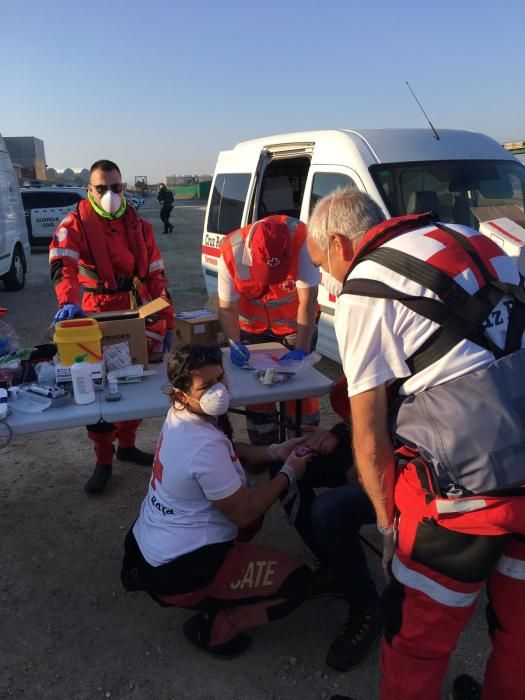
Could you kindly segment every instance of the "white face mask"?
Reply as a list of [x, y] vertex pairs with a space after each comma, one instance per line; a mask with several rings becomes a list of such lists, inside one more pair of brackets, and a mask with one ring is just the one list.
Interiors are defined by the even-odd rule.
[[121, 202], [121, 198], [118, 194], [109, 190], [101, 197], [100, 204], [101, 208], [105, 211], [110, 214], [114, 214], [120, 208]]
[[332, 275], [331, 270], [330, 251], [330, 247], [328, 247], [328, 262], [329, 270], [327, 271], [322, 268], [322, 272], [321, 283], [325, 288], [328, 292], [328, 293], [337, 297], [342, 292], [343, 284]]
[[217, 416], [225, 414], [228, 410], [230, 401], [230, 396], [228, 390], [225, 385], [221, 383], [217, 383], [205, 391], [201, 397], [199, 402], [201, 409], [206, 415]]

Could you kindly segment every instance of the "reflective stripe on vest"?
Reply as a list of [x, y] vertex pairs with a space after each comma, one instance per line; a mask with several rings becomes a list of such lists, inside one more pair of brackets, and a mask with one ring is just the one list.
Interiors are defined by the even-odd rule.
[[150, 273], [157, 270], [164, 270], [164, 263], [162, 258], [150, 263], [148, 269]]
[[410, 569], [402, 563], [395, 554], [392, 563], [392, 571], [395, 577], [399, 582], [423, 593], [435, 601], [445, 606], [463, 608], [470, 607], [475, 601], [481, 588], [477, 591], [468, 593], [459, 592], [446, 587], [421, 573]]
[[525, 580], [525, 561], [514, 558], [507, 555], [502, 555], [495, 567], [497, 571], [503, 575], [516, 580]]
[[[255, 315], [249, 317], [239, 314], [239, 320], [241, 327], [246, 326], [245, 330], [249, 332], [254, 323], [263, 323], [268, 327], [268, 319], [266, 315], [259, 316]], [[297, 328], [297, 323], [296, 319], [288, 320], [273, 319], [271, 323], [272, 327], [283, 327], [286, 329], [292, 328], [292, 331], [285, 331], [284, 335], [295, 332]]]
[[[245, 248], [245, 242], [240, 232], [238, 231], [231, 236], [230, 242], [238, 278], [242, 280], [250, 280], [251, 276], [250, 267], [243, 263]], [[255, 223], [250, 230], [248, 237], [252, 234]]]
[[295, 293], [285, 297], [270, 300], [264, 303], [256, 299], [249, 300], [256, 306], [265, 307], [276, 307], [287, 304], [293, 302], [296, 298], [298, 294]]
[[49, 253], [49, 261], [55, 258], [66, 257], [70, 257], [75, 260], [79, 260], [80, 254], [76, 251], [66, 248], [52, 248]]

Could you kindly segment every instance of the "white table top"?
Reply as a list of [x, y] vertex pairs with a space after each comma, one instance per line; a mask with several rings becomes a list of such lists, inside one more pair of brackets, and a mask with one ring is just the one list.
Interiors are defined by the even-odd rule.
[[[231, 395], [230, 405], [232, 408], [267, 402], [275, 402], [321, 396], [329, 392], [332, 386], [332, 381], [312, 367], [307, 367], [288, 382], [267, 386], [263, 385], [251, 370], [242, 370], [231, 363], [229, 359], [229, 349], [223, 349], [223, 363]], [[161, 364], [149, 366], [158, 373], [144, 378], [140, 384], [118, 385], [123, 398], [118, 402], [108, 402], [101, 398], [102, 419], [108, 422], [161, 416], [165, 415], [169, 407], [169, 399], [162, 389], [167, 382], [167, 360]], [[278, 356], [287, 351], [280, 343], [265, 343], [247, 346], [252, 353], [260, 351], [274, 351]]]
[[[38, 413], [24, 413], [12, 410], [6, 421], [14, 435], [28, 433], [34, 433], [87, 425], [97, 423], [101, 418], [100, 399], [101, 392], [96, 392], [96, 397], [93, 403], [86, 405], [76, 405], [73, 400], [67, 405], [57, 408], [50, 408]], [[0, 435], [2, 435], [2, 426], [0, 426]]]
[[[169, 398], [161, 389], [167, 382], [167, 360], [161, 364], [154, 364], [149, 367], [155, 370], [156, 374], [144, 377], [140, 383], [124, 385], [119, 384], [119, 390], [122, 396], [119, 402], [109, 402], [105, 400], [105, 391], [97, 392], [95, 402], [86, 406], [79, 406], [73, 403], [60, 408], [51, 409], [35, 414], [13, 413], [6, 419], [14, 434], [37, 432], [92, 424], [102, 420], [109, 422], [165, 416], [169, 407]], [[329, 392], [332, 386], [332, 381], [312, 367], [306, 367], [296, 376], [287, 382], [270, 386], [262, 385], [253, 371], [240, 369], [232, 364], [229, 359], [229, 349], [223, 349], [224, 367], [232, 397], [230, 403], [231, 407], [240, 407], [252, 404], [290, 400], [321, 396]], [[287, 351], [278, 342], [247, 346], [253, 354], [259, 351], [273, 351], [278, 355]]]

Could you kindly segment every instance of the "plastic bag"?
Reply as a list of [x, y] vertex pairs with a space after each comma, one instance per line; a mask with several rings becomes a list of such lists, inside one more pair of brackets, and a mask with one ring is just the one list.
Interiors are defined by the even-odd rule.
[[0, 319], [0, 357], [6, 356], [14, 353], [19, 349], [20, 345], [18, 337], [13, 328], [6, 322]]

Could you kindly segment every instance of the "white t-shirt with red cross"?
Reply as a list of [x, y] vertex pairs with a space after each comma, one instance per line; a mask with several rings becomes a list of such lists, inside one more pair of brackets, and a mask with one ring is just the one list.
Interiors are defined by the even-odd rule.
[[207, 545], [234, 540], [239, 529], [214, 506], [213, 501], [229, 497], [246, 483], [246, 476], [229, 439], [212, 421], [184, 409], [170, 408], [158, 440], [152, 474], [146, 497], [142, 503], [139, 516], [133, 527], [134, 536], [146, 561], [153, 566], [164, 564], [184, 554]]
[[[412, 311], [396, 300], [342, 294], [337, 301], [335, 316], [335, 329], [350, 397], [411, 374], [406, 361], [438, 328], [438, 324]], [[481, 282], [478, 271], [462, 265], [460, 260], [451, 256], [445, 244], [450, 242], [450, 236], [434, 226], [428, 226], [395, 237], [380, 247], [403, 251], [422, 260], [437, 264], [468, 292], [473, 295], [479, 288]], [[465, 339], [439, 360], [407, 380], [400, 390], [401, 394], [414, 394], [485, 366], [494, 360], [494, 354]], [[362, 261], [352, 271], [348, 279], [358, 278], [376, 280], [406, 294], [438, 299], [435, 293], [373, 261]], [[446, 224], [468, 237], [482, 236], [483, 248], [490, 261], [488, 268], [503, 282], [519, 285], [519, 275], [515, 261], [504, 253], [495, 243], [475, 230], [463, 226]], [[500, 349], [504, 347], [509, 315], [509, 297], [504, 297], [494, 309], [485, 325], [487, 333]]]

